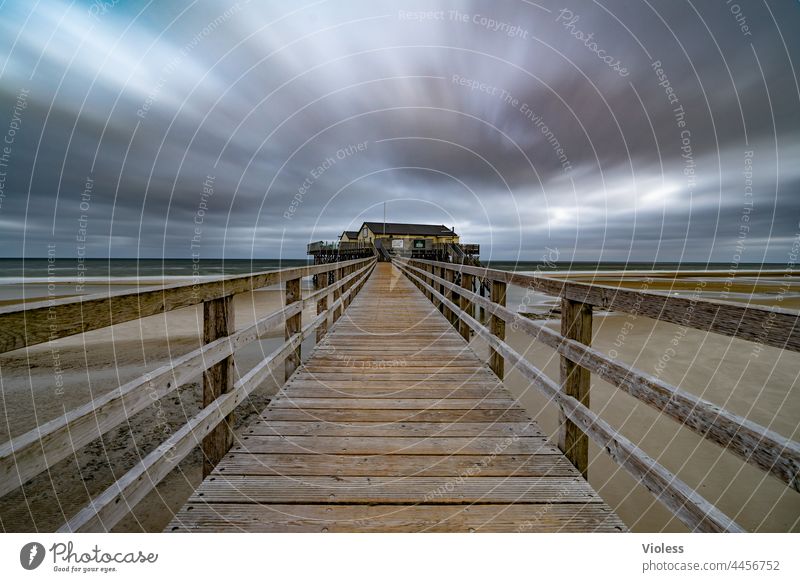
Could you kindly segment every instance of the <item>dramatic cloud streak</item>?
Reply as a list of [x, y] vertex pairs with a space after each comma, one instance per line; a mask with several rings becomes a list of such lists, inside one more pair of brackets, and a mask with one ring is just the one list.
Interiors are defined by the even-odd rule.
[[380, 220], [385, 201], [392, 221], [430, 221], [455, 226], [467, 241], [483, 244], [483, 258], [538, 260], [546, 247], [558, 248], [561, 260], [641, 260], [786, 261], [800, 220], [800, 93], [795, 66], [800, 60], [800, 10], [796, 3], [585, 2], [313, 2], [302, 5], [280, 2], [6, 2], [0, 10], [0, 128], [5, 139], [0, 180], [0, 242], [5, 256], [43, 256], [54, 243], [61, 257], [75, 256], [83, 232], [89, 256], [250, 257], [301, 257], [309, 240], [330, 239], [365, 220]]

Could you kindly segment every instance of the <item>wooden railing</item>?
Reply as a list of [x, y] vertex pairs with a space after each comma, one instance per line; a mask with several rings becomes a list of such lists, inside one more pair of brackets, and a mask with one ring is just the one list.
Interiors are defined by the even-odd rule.
[[[196, 445], [202, 444], [205, 476], [228, 451], [233, 441], [232, 416], [235, 409], [283, 363], [287, 379], [300, 363], [301, 343], [315, 332], [319, 340], [327, 329], [329, 319], [335, 322], [367, 279], [375, 264], [375, 258], [365, 259], [215, 279], [209, 282], [177, 285], [18, 306], [0, 309], [0, 353], [180, 308], [204, 304], [203, 346], [177, 358], [159, 368], [147, 373], [0, 446], [0, 496], [5, 495], [120, 424], [189, 381], [203, 376], [203, 409], [69, 520], [59, 531], [108, 531], [159, 483]], [[285, 307], [242, 329], [234, 329], [233, 295], [281, 283], [285, 286]], [[233, 358], [237, 350], [281, 326], [285, 329], [285, 342], [234, 383]], [[301, 278], [316, 275], [318, 289], [301, 298]], [[317, 317], [303, 326], [302, 311], [307, 305], [316, 305]]]
[[[696, 531], [742, 531], [741, 527], [589, 409], [590, 377], [592, 373], [778, 479], [795, 491], [800, 491], [800, 444], [597, 350], [591, 347], [593, 307], [642, 316], [794, 351], [800, 351], [800, 321], [798, 312], [766, 307], [670, 296], [651, 292], [615, 288], [443, 262], [395, 259], [395, 264], [434, 302], [468, 340], [472, 329], [490, 348], [490, 367], [502, 380], [507, 362], [559, 408], [560, 419], [558, 445], [572, 463], [586, 476], [588, 468], [588, 441], [589, 437], [611, 458], [651, 492], [689, 528]], [[510, 283], [562, 299], [560, 333], [505, 307], [506, 288]], [[549, 378], [505, 342], [506, 323], [534, 338], [560, 353], [560, 380]], [[492, 298], [486, 298], [472, 290], [476, 281], [488, 282]], [[488, 328], [474, 317], [476, 304], [490, 315]]]

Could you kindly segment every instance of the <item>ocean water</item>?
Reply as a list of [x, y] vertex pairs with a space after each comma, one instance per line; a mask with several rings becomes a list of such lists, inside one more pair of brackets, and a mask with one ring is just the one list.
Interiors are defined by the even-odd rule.
[[[234, 275], [269, 270], [309, 265], [311, 260], [299, 259], [203, 259], [196, 261], [189, 259], [85, 259], [81, 264], [74, 258], [57, 259], [51, 262], [46, 258], [0, 258], [0, 283], [28, 279], [43, 279], [54, 277], [63, 280], [74, 280], [80, 277], [97, 279], [120, 278], [144, 278], [151, 279], [181, 277]], [[546, 262], [524, 261], [492, 261], [484, 264], [493, 269], [525, 272], [544, 271], [552, 272], [567, 271], [645, 271], [649, 270], [680, 271], [724, 270], [730, 269], [730, 263], [662, 262]], [[740, 263], [737, 270], [783, 269], [786, 265], [776, 264]]]
[[266, 259], [203, 259], [196, 261], [189, 259], [85, 259], [81, 264], [75, 259], [57, 259], [51, 262], [46, 258], [19, 259], [0, 258], [0, 283], [29, 279], [39, 279], [53, 277], [63, 280], [74, 280], [81, 277], [96, 279], [121, 278], [142, 278], [153, 279], [183, 277], [232, 275], [308, 265], [306, 260]]

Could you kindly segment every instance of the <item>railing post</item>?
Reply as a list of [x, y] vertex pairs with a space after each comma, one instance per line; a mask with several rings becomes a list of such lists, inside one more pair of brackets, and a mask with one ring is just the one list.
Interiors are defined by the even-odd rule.
[[[589, 304], [562, 298], [561, 333], [563, 337], [578, 341], [588, 346], [591, 345], [592, 331], [592, 308]], [[573, 421], [569, 421], [561, 411], [558, 445], [570, 462], [581, 472], [584, 477], [588, 479], [588, 438]], [[561, 356], [560, 361], [560, 379], [563, 392], [576, 399], [588, 408], [590, 403], [589, 397], [591, 376], [590, 371]]]
[[[439, 309], [442, 314], [449, 319], [448, 310], [443, 302], [439, 302]], [[438, 272], [439, 278], [444, 279], [446, 276], [446, 271], [445, 267], [439, 267]], [[440, 295], [445, 296], [445, 287], [441, 283], [437, 285], [438, 289]]]
[[[485, 287], [483, 278], [480, 277], [476, 278], [477, 290], [481, 297], [485, 297]], [[485, 321], [485, 309], [482, 304], [479, 308], [479, 322], [483, 324]]]
[[[506, 302], [506, 283], [499, 280], [491, 280], [491, 301], [501, 306], [505, 306]], [[504, 359], [501, 354], [490, 348], [489, 366], [501, 381], [504, 377]], [[499, 317], [491, 314], [490, 321], [490, 332], [501, 340], [505, 340], [505, 321]]]
[[[235, 331], [233, 295], [203, 302], [203, 340], [206, 344], [231, 334]], [[233, 442], [233, 433], [232, 426], [234, 415], [232, 411], [202, 440], [203, 462], [203, 476], [208, 476], [231, 447]], [[220, 396], [231, 391], [234, 383], [234, 357], [231, 355], [206, 370], [203, 376], [203, 407], [210, 405]]]
[[[433, 267], [430, 265], [422, 265], [422, 269], [429, 275], [433, 273]], [[425, 294], [430, 302], [433, 303], [433, 293], [427, 290], [426, 289]], [[425, 276], [425, 282], [432, 287], [434, 282], [431, 280], [430, 276]]]
[[[347, 266], [346, 269], [345, 275], [348, 276], [352, 274], [355, 270], [355, 266]], [[348, 307], [351, 303], [353, 299], [353, 294], [351, 293], [348, 297], [345, 302], [345, 307]], [[346, 290], [350, 290], [356, 282], [352, 280], [345, 285]]]
[[[334, 323], [338, 320], [341, 315], [342, 311], [342, 305], [336, 307], [333, 312], [332, 323]], [[334, 282], [338, 282], [342, 279], [343, 273], [343, 268], [339, 268], [335, 269]], [[334, 290], [333, 297], [334, 303], [341, 297], [343, 289], [340, 286], [338, 289]]]
[[[451, 290], [452, 289], [445, 288], [445, 297], [453, 303], [457, 305], [459, 304], [458, 295]], [[447, 312], [448, 318], [450, 322], [454, 327], [458, 328], [458, 314], [454, 311], [448, 308]], [[444, 279], [449, 283], [455, 283], [455, 273], [453, 269], [449, 268], [445, 268], [445, 274]]]
[[[316, 341], [318, 344], [327, 333], [329, 316], [325, 318], [320, 324], [316, 331]], [[328, 294], [325, 292], [317, 302], [316, 307], [316, 313], [319, 315], [326, 311], [328, 307]], [[317, 287], [321, 289], [328, 286], [329, 276], [329, 272], [325, 272], [317, 275]]]
[[[343, 279], [349, 275], [349, 267], [341, 267], [341, 278]], [[341, 294], [344, 294], [348, 289], [351, 283], [345, 283], [341, 288]], [[345, 299], [342, 303], [341, 313], [345, 313], [344, 312], [348, 304], [349, 299]]]
[[[460, 294], [460, 307], [464, 313], [474, 318], [474, 303], [470, 300], [466, 294]], [[473, 275], [462, 272], [461, 279], [461, 287], [470, 292], [472, 291], [473, 281]], [[459, 329], [461, 335], [468, 343], [470, 340], [470, 327], [464, 320], [460, 320]]]
[[[300, 300], [301, 298], [301, 278], [287, 280], [285, 284], [285, 305], [287, 306]], [[285, 364], [285, 379], [288, 379], [299, 366], [301, 361], [301, 346], [299, 345], [286, 357]], [[288, 339], [300, 331], [302, 324], [302, 312], [297, 314], [286, 319], [285, 326], [285, 339]]]

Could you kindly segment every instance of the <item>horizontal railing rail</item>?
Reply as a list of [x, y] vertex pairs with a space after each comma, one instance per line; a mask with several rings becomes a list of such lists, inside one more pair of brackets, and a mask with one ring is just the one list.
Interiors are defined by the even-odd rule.
[[[540, 277], [510, 277], [506, 272], [433, 261], [396, 259], [394, 263], [437, 304], [469, 340], [465, 325], [489, 344], [491, 355], [490, 366], [503, 378], [505, 360], [557, 405], [562, 416], [559, 445], [573, 463], [586, 474], [589, 447], [579, 441], [588, 437], [606, 451], [620, 466], [637, 479], [690, 528], [700, 531], [741, 531], [741, 527], [592, 412], [588, 405], [589, 373], [593, 373], [752, 464], [780, 479], [795, 491], [799, 490], [800, 444], [615, 359], [587, 345], [591, 339], [591, 307], [587, 312], [574, 309], [575, 297], [598, 298], [596, 290], [586, 289], [587, 284], [552, 285], [552, 279], [542, 283]], [[533, 278], [539, 291], [561, 297], [566, 302], [562, 314], [562, 334], [541, 323], [532, 321], [505, 307], [505, 284], [510, 281], [528, 286]], [[506, 322], [555, 350], [562, 356], [562, 376], [560, 382], [553, 381], [503, 341]], [[490, 301], [472, 290], [473, 278], [489, 279], [494, 294]], [[479, 306], [490, 315], [490, 329], [474, 318], [474, 306]], [[582, 313], [571, 321], [585, 328], [578, 334], [564, 322], [574, 313]], [[795, 322], [780, 329], [781, 336], [790, 338], [798, 315], [794, 313]], [[586, 373], [582, 378], [565, 366], [565, 361]], [[607, 307], [615, 304], [613, 297], [608, 296], [600, 303]], [[636, 313], [643, 316], [653, 311], [642, 308]], [[649, 293], [638, 302], [645, 303], [653, 294]], [[703, 320], [701, 329], [709, 329], [708, 320]], [[455, 282], [457, 272], [463, 278], [460, 285]], [[771, 310], [760, 310], [762, 318]], [[725, 307], [744, 307], [725, 303]], [[569, 436], [570, 429], [580, 434]]]
[[[7, 494], [114, 428], [153, 402], [202, 375], [204, 380], [204, 401], [210, 387], [220, 392], [202, 410], [82, 510], [61, 529], [65, 531], [92, 531], [96, 528], [108, 530], [148, 493], [200, 442], [219, 458], [210, 459], [212, 467], [229, 449], [232, 435], [229, 424], [233, 410], [281, 364], [285, 364], [287, 373], [299, 364], [301, 342], [315, 332], [327, 329], [329, 319], [336, 320], [365, 282], [375, 265], [375, 258], [335, 263], [306, 268], [277, 271], [256, 275], [267, 286], [279, 281], [286, 282], [286, 303], [283, 308], [260, 319], [243, 329], [230, 332], [184, 355], [42, 425], [0, 445], [0, 496]], [[235, 383], [228, 377], [222, 384], [210, 371], [233, 357], [239, 348], [261, 338], [282, 324], [286, 327], [286, 341]], [[328, 273], [333, 275], [333, 283], [300, 297], [300, 277]], [[300, 327], [303, 309], [311, 304], [317, 307], [318, 315], [304, 327]], [[220, 296], [209, 287], [204, 295], [210, 304], [230, 296]], [[244, 278], [237, 277], [235, 288], [246, 292], [259, 287], [242, 285]], [[224, 429], [218, 437], [212, 438], [220, 428]], [[212, 309], [205, 314], [220, 314]], [[327, 307], [330, 294], [334, 300]], [[205, 327], [216, 322], [205, 321]]]
[[[531, 275], [476, 266], [457, 264], [457, 271], [483, 279], [521, 287], [552, 296], [579, 302], [606, 310], [632, 314], [737, 338], [787, 350], [800, 351], [800, 321], [796, 311], [774, 307], [742, 304], [712, 299], [702, 299], [669, 295], [656, 292], [598, 285], [536, 275]], [[415, 259], [416, 264], [439, 267], [444, 264], [453, 269], [455, 264]]]
[[[436, 276], [431, 276], [437, 283], [482, 307], [490, 314], [498, 317], [551, 348], [574, 363], [596, 374], [604, 380], [672, 418], [707, 439], [725, 448], [749, 463], [771, 473], [795, 490], [800, 491], [798, 472], [800, 468], [800, 444], [692, 394], [609, 356], [596, 349], [565, 337], [541, 323], [526, 318], [477, 294]], [[422, 270], [409, 265], [410, 269], [422, 274]]]
[[297, 333], [291, 336], [280, 346], [235, 383], [233, 390], [221, 396], [203, 409], [124, 475], [79, 512], [57, 531], [64, 532], [108, 531], [156, 486], [202, 439], [230, 413], [283, 363], [326, 319], [330, 311], [344, 304], [360, 287], [370, 274], [362, 274], [357, 284], [345, 292], [331, 304], [329, 310], [318, 315]]
[[140, 290], [95, 294], [72, 298], [55, 299], [0, 308], [0, 353], [6, 352], [154, 315], [181, 308], [189, 307], [216, 299], [239, 294], [282, 283], [286, 281], [329, 272], [335, 268], [366, 264], [371, 258], [254, 273], [246, 275], [222, 277], [208, 281], [149, 287]]

